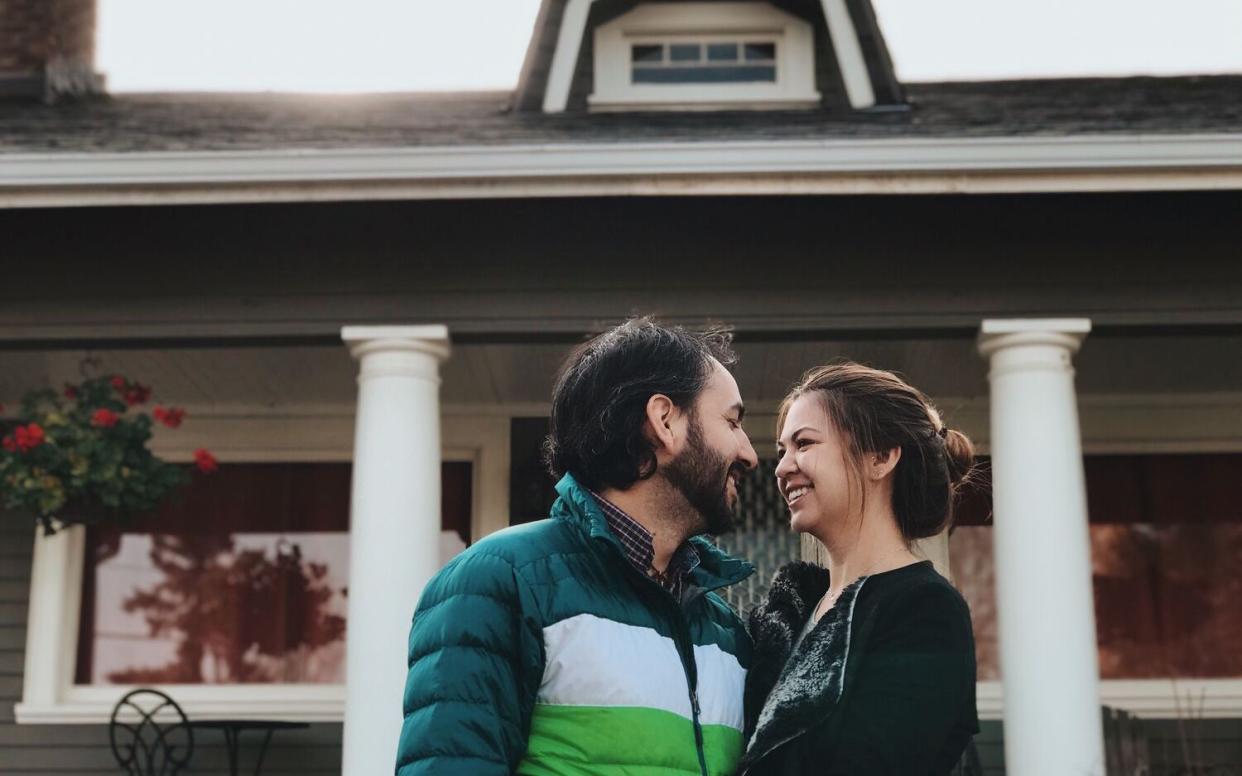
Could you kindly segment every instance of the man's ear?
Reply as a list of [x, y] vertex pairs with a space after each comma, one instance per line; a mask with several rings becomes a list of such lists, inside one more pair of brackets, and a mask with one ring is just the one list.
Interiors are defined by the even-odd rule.
[[889, 450], [877, 453], [871, 453], [867, 455], [867, 474], [874, 482], [882, 479], [895, 469], [901, 457], [901, 447], [895, 447]]
[[663, 394], [654, 394], [648, 400], [646, 407], [646, 431], [652, 443], [658, 458], [679, 453], [686, 437], [682, 425], [682, 413], [669, 397]]

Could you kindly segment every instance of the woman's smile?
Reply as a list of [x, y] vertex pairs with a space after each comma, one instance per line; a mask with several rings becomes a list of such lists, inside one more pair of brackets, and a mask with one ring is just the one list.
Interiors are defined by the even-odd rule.
[[801, 485], [787, 490], [786, 494], [787, 504], [791, 507], [805, 496], [814, 487], [809, 485]]

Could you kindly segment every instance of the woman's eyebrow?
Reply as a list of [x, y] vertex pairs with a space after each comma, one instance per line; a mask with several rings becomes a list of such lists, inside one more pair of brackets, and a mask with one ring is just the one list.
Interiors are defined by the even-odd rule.
[[[791, 440], [804, 431], [810, 431], [814, 432], [818, 431], [814, 427], [808, 426], [802, 426], [788, 435], [788, 438]], [[778, 446], [781, 444], [778, 439]]]

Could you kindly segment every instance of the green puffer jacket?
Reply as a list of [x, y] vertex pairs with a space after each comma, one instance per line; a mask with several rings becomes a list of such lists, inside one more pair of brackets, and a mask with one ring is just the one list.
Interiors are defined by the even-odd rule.
[[690, 577], [680, 603], [628, 564], [594, 497], [568, 475], [560, 481], [551, 519], [507, 529], [480, 541], [448, 564], [427, 586], [418, 605], [409, 639], [409, 670], [404, 695], [404, 723], [397, 754], [397, 776], [432, 774], [529, 774], [533, 775], [638, 774], [725, 776], [733, 773], [742, 750], [743, 692], [751, 645], [741, 621], [713, 590], [737, 582], [754, 571], [748, 562], [732, 559], [701, 538], [692, 539], [703, 561]]

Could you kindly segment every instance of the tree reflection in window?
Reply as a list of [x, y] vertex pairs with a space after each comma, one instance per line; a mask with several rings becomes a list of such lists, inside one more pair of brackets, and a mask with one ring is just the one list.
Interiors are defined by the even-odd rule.
[[195, 482], [156, 515], [138, 517], [125, 524], [92, 526], [87, 533], [88, 558], [84, 572], [76, 683], [338, 683], [344, 680], [344, 638], [347, 608], [350, 465], [339, 463], [300, 464], [227, 464], [210, 484]]
[[106, 674], [112, 683], [204, 683], [204, 665], [211, 665], [214, 681], [232, 683], [302, 681], [306, 672], [289, 664], [315, 650], [344, 638], [345, 618], [327, 609], [336, 592], [329, 586], [327, 565], [304, 560], [299, 544], [280, 538], [273, 553], [263, 549], [238, 549], [232, 536], [193, 535], [152, 535], [151, 562], [165, 577], [158, 584], [133, 591], [124, 601], [124, 611], [142, 615], [153, 637], [177, 639], [176, 659], [163, 666], [131, 668]]

